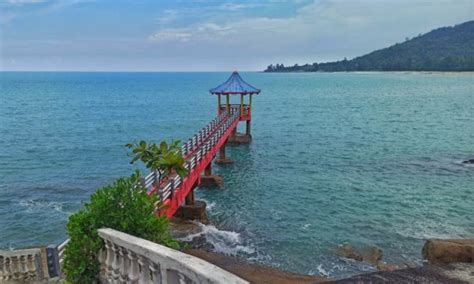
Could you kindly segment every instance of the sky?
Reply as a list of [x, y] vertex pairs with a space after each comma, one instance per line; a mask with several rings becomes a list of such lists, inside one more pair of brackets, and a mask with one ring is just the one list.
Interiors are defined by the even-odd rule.
[[288, 65], [348, 59], [385, 47], [442, 26], [450, 26], [474, 19], [474, 0], [274, 0], [222, 1], [107, 0], [0, 0], [0, 70], [65, 71], [196, 71], [264, 70], [269, 63], [282, 63]]

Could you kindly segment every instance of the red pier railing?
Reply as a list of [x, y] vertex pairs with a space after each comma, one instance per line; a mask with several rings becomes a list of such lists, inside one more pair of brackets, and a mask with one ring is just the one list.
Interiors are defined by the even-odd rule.
[[160, 178], [161, 174], [157, 171], [152, 172], [145, 177], [144, 182], [145, 186], [148, 190], [148, 194], [158, 194], [162, 202], [165, 206], [159, 213], [165, 215], [171, 218], [183, 203], [190, 192], [199, 184], [201, 175], [209, 164], [212, 162], [217, 153], [224, 145], [242, 118], [240, 107], [233, 106], [223, 111], [205, 127], [196, 134], [187, 142], [182, 146], [182, 152], [186, 162], [185, 166], [188, 170], [188, 174], [183, 178], [179, 176], [171, 177], [164, 183]]

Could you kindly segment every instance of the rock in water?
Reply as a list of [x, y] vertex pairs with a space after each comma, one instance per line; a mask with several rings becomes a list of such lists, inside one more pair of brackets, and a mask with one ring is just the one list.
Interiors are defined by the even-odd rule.
[[429, 264], [443, 264], [459, 262], [463, 262], [474, 263], [474, 239], [458, 240], [450, 240], [428, 240], [425, 244], [422, 250], [423, 257], [428, 260]]
[[469, 159], [462, 162], [464, 164], [474, 164], [474, 158], [470, 159]]
[[371, 264], [375, 266], [377, 266], [382, 259], [383, 255], [383, 250], [377, 247], [368, 247], [362, 251], [363, 259], [366, 262]]
[[401, 268], [399, 265], [390, 263], [380, 262], [379, 262], [376, 266], [378, 270], [383, 271], [393, 271], [397, 270]]
[[337, 249], [337, 254], [342, 257], [355, 260], [358, 261], [363, 261], [363, 257], [361, 253], [355, 248], [352, 245], [348, 244], [341, 244], [343, 245], [339, 245]]

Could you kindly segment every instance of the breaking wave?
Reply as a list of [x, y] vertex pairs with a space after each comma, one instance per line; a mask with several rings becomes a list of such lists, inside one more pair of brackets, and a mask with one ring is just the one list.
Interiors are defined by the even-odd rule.
[[250, 245], [246, 244], [241, 235], [242, 234], [232, 231], [220, 230], [213, 225], [206, 225], [196, 222], [200, 229], [198, 233], [191, 234], [185, 237], [178, 239], [186, 242], [191, 242], [198, 238], [204, 238], [206, 242], [212, 246], [212, 251], [228, 255], [237, 255], [242, 253], [247, 254], [253, 254], [257, 251]]
[[40, 200], [28, 199], [30, 200], [23, 200], [19, 202], [19, 205], [26, 208], [26, 212], [31, 213], [47, 210], [49, 209], [60, 213], [69, 214], [69, 213], [64, 210], [64, 204], [59, 202]]

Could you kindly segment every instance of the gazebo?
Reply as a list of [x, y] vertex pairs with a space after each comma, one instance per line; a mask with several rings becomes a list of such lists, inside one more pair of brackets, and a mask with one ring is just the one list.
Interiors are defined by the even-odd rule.
[[[240, 121], [246, 121], [246, 131], [245, 135], [248, 136], [248, 140], [250, 140], [251, 133], [250, 129], [251, 113], [252, 99], [252, 95], [258, 95], [261, 90], [254, 87], [243, 80], [237, 71], [234, 71], [231, 75], [225, 82], [214, 88], [210, 90], [210, 94], [218, 96], [218, 114], [225, 110], [231, 111], [231, 108], [239, 109], [240, 113]], [[230, 95], [240, 95], [240, 104], [230, 104]], [[244, 96], [249, 95], [248, 104], [244, 104]], [[226, 96], [226, 103], [224, 104], [221, 103], [221, 96]]]

